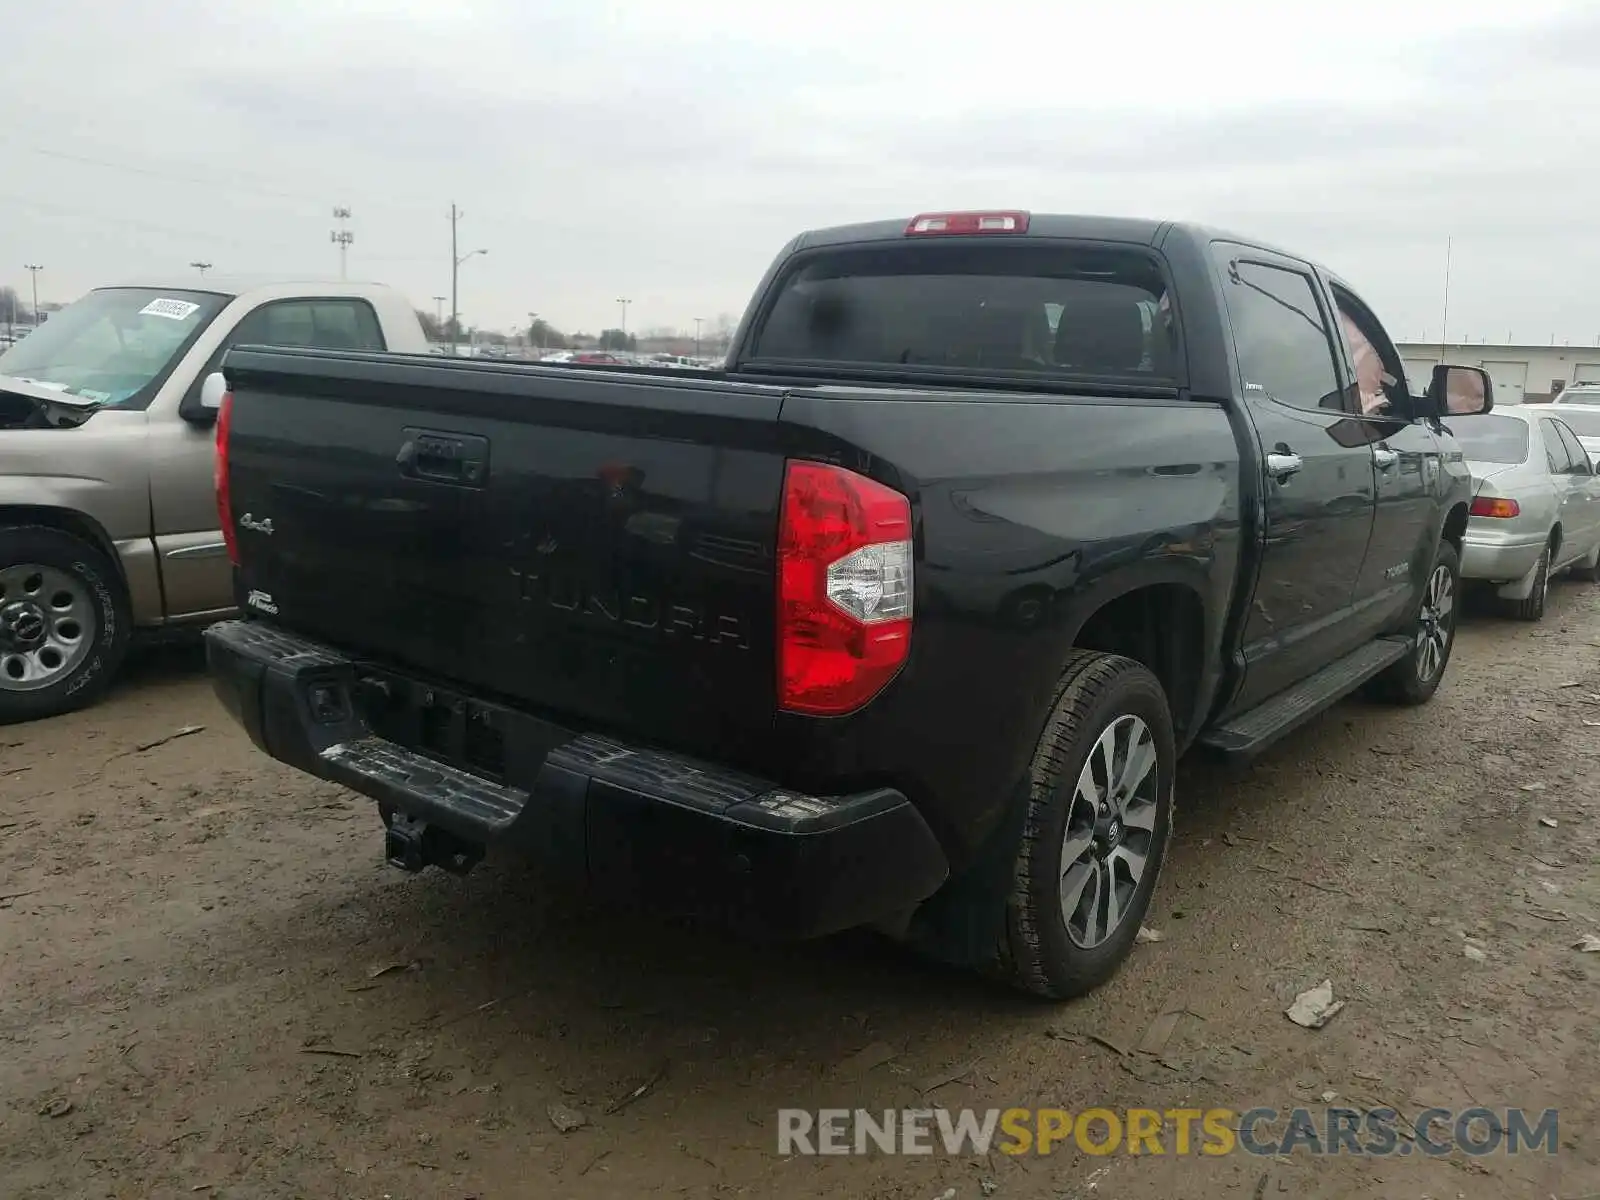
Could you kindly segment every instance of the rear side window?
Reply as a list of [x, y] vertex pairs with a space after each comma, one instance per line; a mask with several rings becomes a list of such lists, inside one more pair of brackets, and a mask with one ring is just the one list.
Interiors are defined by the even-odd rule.
[[241, 323], [233, 340], [240, 345], [262, 345], [337, 350], [382, 351], [386, 348], [379, 323], [370, 305], [365, 301], [353, 299], [320, 299], [271, 302], [256, 310]]
[[1529, 447], [1528, 425], [1519, 419], [1491, 414], [1465, 415], [1449, 418], [1449, 428], [1461, 444], [1466, 458], [1471, 461], [1505, 464], [1520, 464], [1527, 459]]
[[1572, 474], [1588, 475], [1592, 473], [1589, 457], [1573, 431], [1558, 420], [1555, 424], [1569, 461], [1569, 469]]
[[1177, 372], [1176, 334], [1162, 271], [1148, 251], [1057, 242], [1027, 241], [1005, 244], [887, 244], [831, 250], [805, 258], [782, 281], [751, 346], [754, 360], [1028, 373], [1033, 375], [1107, 377], [1157, 384], [1171, 384]]
[[1574, 407], [1562, 409], [1561, 418], [1569, 428], [1581, 437], [1600, 437], [1600, 408], [1589, 410]]

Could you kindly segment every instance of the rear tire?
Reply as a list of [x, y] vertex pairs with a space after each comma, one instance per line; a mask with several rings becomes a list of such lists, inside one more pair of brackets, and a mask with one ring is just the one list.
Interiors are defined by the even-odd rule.
[[1370, 690], [1375, 697], [1392, 703], [1414, 706], [1429, 702], [1441, 683], [1452, 652], [1462, 599], [1459, 554], [1451, 541], [1441, 541], [1413, 617], [1410, 633], [1413, 640], [1413, 651], [1377, 676]]
[[101, 697], [124, 657], [132, 631], [128, 599], [114, 564], [99, 548], [62, 530], [41, 526], [0, 527], [0, 724], [26, 722], [86, 707]]
[[1551, 547], [1547, 543], [1538, 561], [1533, 587], [1528, 597], [1520, 600], [1505, 601], [1505, 612], [1513, 618], [1531, 622], [1541, 620], [1546, 612], [1549, 588], [1549, 580], [1552, 555]]
[[1043, 998], [1063, 999], [1081, 996], [1112, 978], [1128, 955], [1150, 904], [1170, 840], [1175, 749], [1171, 717], [1162, 685], [1144, 665], [1117, 655], [1079, 650], [1068, 660], [1030, 768], [1026, 816], [1015, 860], [1000, 972], [1008, 984]]

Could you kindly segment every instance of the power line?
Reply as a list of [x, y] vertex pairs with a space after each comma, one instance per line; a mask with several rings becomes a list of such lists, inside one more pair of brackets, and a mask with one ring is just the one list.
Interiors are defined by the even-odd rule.
[[[299, 244], [259, 239], [243, 240], [234, 236], [190, 228], [186, 229], [60, 205], [43, 203], [24, 197], [0, 193], [0, 201], [50, 215], [58, 215], [163, 234], [186, 239], [201, 239], [245, 249], [263, 249], [297, 253], [304, 249]], [[432, 260], [432, 256], [420, 255], [375, 254], [367, 256], [375, 260], [420, 262]]]
[[[290, 192], [252, 182], [231, 182], [211, 174], [192, 174], [165, 168], [148, 167], [122, 161], [49, 149], [0, 135], [0, 143], [6, 143], [41, 157], [117, 171], [149, 178], [200, 185], [211, 191], [222, 190], [305, 204], [325, 205], [327, 199], [303, 193]], [[399, 204], [385, 200], [372, 206], [396, 211], [429, 212], [433, 210], [420, 204]]]

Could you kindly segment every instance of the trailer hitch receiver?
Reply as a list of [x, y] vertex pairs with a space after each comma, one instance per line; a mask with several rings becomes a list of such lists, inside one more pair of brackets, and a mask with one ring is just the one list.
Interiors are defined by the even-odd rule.
[[469, 842], [435, 826], [401, 813], [386, 814], [385, 855], [389, 864], [410, 873], [421, 872], [429, 866], [436, 866], [452, 874], [465, 875], [484, 857], [484, 847], [480, 844]]

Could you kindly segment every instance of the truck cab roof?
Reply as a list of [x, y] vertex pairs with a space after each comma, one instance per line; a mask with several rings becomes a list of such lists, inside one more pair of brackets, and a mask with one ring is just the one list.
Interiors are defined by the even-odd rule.
[[[1025, 233], [980, 236], [1071, 239], [1155, 246], [1175, 234], [1200, 244], [1219, 240], [1237, 242], [1293, 258], [1304, 257], [1254, 238], [1196, 222], [1150, 218], [1115, 217], [1090, 214], [1056, 214], [1027, 212], [1028, 225]], [[819, 228], [800, 234], [791, 245], [794, 251], [837, 245], [878, 241], [897, 241], [905, 237], [915, 215], [904, 218]]]
[[399, 295], [397, 290], [386, 284], [361, 281], [343, 281], [312, 277], [279, 277], [256, 275], [181, 277], [176, 274], [125, 279], [94, 289], [119, 288], [142, 288], [203, 293], [231, 297], [261, 294], [258, 298], [267, 299], [312, 295], [331, 297], [371, 297], [378, 294]]

